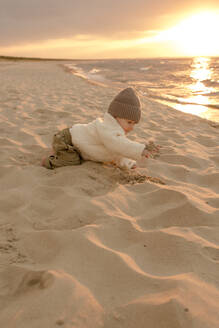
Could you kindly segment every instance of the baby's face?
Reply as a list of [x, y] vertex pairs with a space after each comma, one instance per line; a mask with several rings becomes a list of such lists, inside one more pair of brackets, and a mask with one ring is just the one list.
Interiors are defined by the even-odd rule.
[[130, 120], [122, 118], [120, 118], [116, 117], [116, 119], [120, 126], [121, 126], [125, 133], [126, 134], [133, 130], [134, 127], [136, 123], [135, 121]]

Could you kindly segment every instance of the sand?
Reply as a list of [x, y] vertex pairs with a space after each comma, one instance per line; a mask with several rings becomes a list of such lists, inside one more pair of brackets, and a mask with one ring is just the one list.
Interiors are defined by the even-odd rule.
[[1, 148], [0, 171], [0, 327], [17, 328], [65, 327], [90, 328], [214, 328], [219, 327], [219, 132], [218, 125], [189, 114], [185, 114], [154, 102], [142, 99], [144, 110], [142, 120], [129, 138], [142, 142], [153, 141], [162, 146], [159, 157], [142, 160], [136, 170], [130, 172], [90, 161], [76, 167], [66, 167], [50, 171], [40, 166], [41, 158], [49, 153], [53, 133], [77, 122], [88, 122], [98, 116], [102, 116], [117, 89], [94, 85], [65, 71], [58, 62], [19, 62], [1, 61], [0, 66], [0, 144]]

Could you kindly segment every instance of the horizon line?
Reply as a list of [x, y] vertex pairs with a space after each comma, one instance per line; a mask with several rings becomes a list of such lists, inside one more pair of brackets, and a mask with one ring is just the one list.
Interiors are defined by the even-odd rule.
[[202, 57], [207, 58], [219, 58], [219, 56], [208, 56], [204, 55], [196, 56], [165, 56], [145, 57], [123, 57], [117, 58], [113, 57], [109, 58], [81, 58], [83, 59], [77, 58], [60, 58], [34, 57], [18, 56], [14, 56], [0, 55], [0, 61], [1, 59], [12, 60], [32, 60], [53, 61], [83, 61], [108, 60], [122, 60], [149, 59], [185, 59]]

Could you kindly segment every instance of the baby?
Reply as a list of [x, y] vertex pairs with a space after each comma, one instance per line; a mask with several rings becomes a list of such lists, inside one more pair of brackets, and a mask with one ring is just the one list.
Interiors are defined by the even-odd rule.
[[70, 165], [76, 165], [80, 164], [85, 160], [89, 160], [97, 162], [110, 163], [122, 168], [132, 169], [136, 168], [136, 161], [144, 157], [149, 157], [150, 153], [145, 145], [134, 141], [129, 140], [126, 136], [140, 120], [141, 114], [141, 106], [138, 96], [132, 88], [126, 88], [119, 93], [112, 101], [109, 106], [108, 110], [104, 115], [103, 119], [98, 118], [87, 124], [76, 124], [59, 132], [54, 135], [52, 144], [54, 153], [48, 157], [43, 159], [42, 165], [49, 169]]

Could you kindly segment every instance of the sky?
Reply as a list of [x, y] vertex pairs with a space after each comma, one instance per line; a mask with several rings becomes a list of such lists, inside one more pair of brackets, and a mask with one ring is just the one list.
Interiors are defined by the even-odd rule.
[[218, 40], [219, 22], [219, 0], [115, 0], [0, 0], [0, 55], [33, 57], [54, 58], [79, 59], [108, 58], [182, 57], [187, 56], [219, 56], [219, 44]]

